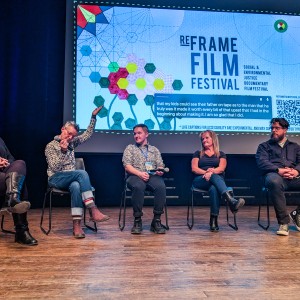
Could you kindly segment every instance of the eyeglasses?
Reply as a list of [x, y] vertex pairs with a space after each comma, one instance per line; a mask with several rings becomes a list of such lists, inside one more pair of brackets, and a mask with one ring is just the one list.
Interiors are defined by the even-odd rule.
[[278, 131], [282, 129], [283, 129], [283, 127], [277, 126], [271, 126], [270, 129], [271, 131], [276, 130], [274, 131]]
[[64, 129], [67, 133], [67, 134], [73, 138], [76, 136], [77, 136], [77, 131], [75, 132], [73, 132], [67, 129], [67, 127], [64, 127]]

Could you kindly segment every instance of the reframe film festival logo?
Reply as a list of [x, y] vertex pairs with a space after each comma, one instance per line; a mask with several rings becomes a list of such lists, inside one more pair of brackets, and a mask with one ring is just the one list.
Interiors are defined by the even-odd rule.
[[281, 20], [277, 20], [274, 24], [274, 27], [276, 31], [282, 33], [287, 31], [288, 27], [287, 23], [283, 20], [279, 19]]

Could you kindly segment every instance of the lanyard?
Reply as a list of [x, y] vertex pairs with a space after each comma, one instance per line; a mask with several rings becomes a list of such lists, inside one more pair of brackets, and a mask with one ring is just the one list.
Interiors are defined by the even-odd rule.
[[148, 148], [146, 145], [146, 150], [145, 151], [141, 150], [143, 149], [138, 147], [142, 154], [146, 160], [147, 162], [148, 156]]

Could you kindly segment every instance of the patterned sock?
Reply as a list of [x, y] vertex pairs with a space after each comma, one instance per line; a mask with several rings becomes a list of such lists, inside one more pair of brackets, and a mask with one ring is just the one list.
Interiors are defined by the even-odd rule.
[[95, 203], [93, 198], [90, 198], [83, 200], [84, 203], [87, 208], [91, 208], [95, 206]]
[[81, 220], [82, 218], [82, 216], [80, 215], [72, 215], [72, 219], [75, 220]]

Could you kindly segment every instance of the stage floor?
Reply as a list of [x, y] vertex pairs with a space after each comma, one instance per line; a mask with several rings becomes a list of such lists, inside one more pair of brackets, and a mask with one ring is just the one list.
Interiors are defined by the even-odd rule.
[[[186, 225], [186, 207], [168, 207], [170, 230], [164, 235], [157, 235], [149, 231], [152, 215], [152, 207], [145, 207], [143, 220], [144, 230], [141, 235], [130, 235], [132, 223], [132, 210], [128, 207], [125, 230], [121, 232], [118, 227], [118, 208], [104, 208], [103, 212], [111, 216], [110, 220], [99, 225], [98, 234], [86, 229], [86, 239], [77, 240], [72, 237], [72, 222], [69, 208], [54, 208], [52, 230], [48, 236], [44, 235], [39, 228], [41, 209], [32, 209], [29, 213], [30, 228], [33, 236], [40, 242], [37, 247], [27, 247], [14, 243], [13, 235], [0, 233], [0, 249], [1, 299], [185, 299], [299, 299], [300, 283], [300, 234], [292, 224], [290, 228], [290, 235], [286, 237], [276, 236], [278, 226], [274, 214], [271, 206], [271, 226], [267, 232], [257, 225], [257, 216], [258, 208], [253, 206], [240, 209], [237, 218], [239, 230], [235, 231], [227, 226], [225, 206], [221, 208], [219, 220], [220, 231], [216, 233], [209, 232], [209, 207], [195, 207], [195, 227], [190, 231]], [[5, 229], [12, 228], [12, 220], [6, 220]]]

